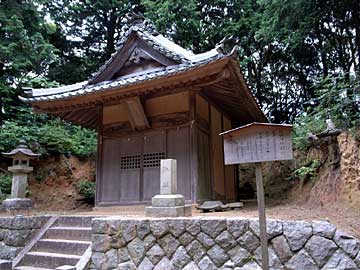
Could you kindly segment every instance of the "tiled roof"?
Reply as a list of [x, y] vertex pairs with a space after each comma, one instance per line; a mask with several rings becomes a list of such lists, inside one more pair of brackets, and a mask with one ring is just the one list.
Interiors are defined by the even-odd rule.
[[29, 97], [18, 97], [25, 102], [38, 102], [55, 100], [71, 98], [71, 97], [85, 95], [91, 93], [103, 91], [128, 86], [159, 78], [171, 76], [196, 68], [222, 58], [218, 56], [214, 56], [205, 60], [191, 63], [183, 64], [161, 68], [154, 69], [149, 72], [141, 72], [122, 77], [115, 80], [102, 82], [97, 84], [88, 84], [88, 82], [84, 82], [63, 87], [44, 89], [31, 89], [31, 93], [25, 92]]
[[[19, 98], [26, 102], [38, 102], [65, 99], [75, 96], [80, 96], [95, 92], [103, 91], [116, 88], [119, 88], [140, 83], [158, 78], [170, 76], [195, 68], [225, 57], [223, 54], [216, 49], [211, 50], [205, 53], [197, 54], [183, 48], [161, 35], [155, 32], [148, 31], [148, 20], [132, 26], [123, 35], [118, 44], [117, 51], [111, 57], [98, 71], [90, 80], [71, 85], [54, 88], [24, 90], [24, 95]], [[178, 64], [166, 67], [158, 68], [147, 71], [140, 72], [120, 77], [114, 80], [95, 83], [94, 82], [99, 75], [111, 64], [115, 57], [119, 54], [129, 37], [133, 31], [143, 40], [156, 51], [178, 63]]]

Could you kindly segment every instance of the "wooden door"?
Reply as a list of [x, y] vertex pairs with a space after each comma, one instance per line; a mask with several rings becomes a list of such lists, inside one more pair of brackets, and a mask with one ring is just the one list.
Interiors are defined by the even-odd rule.
[[151, 201], [152, 197], [160, 193], [160, 160], [165, 158], [166, 148], [166, 131], [162, 131], [158, 132], [146, 133], [143, 137], [143, 163], [142, 192], [142, 201]]
[[212, 199], [212, 184], [211, 173], [210, 169], [211, 169], [209, 145], [209, 135], [202, 131], [198, 129], [198, 183], [197, 196], [200, 201]]
[[115, 204], [119, 202], [120, 194], [120, 190], [119, 186], [120, 180], [120, 175], [118, 166], [119, 156], [120, 158], [121, 141], [113, 139], [103, 139], [103, 146], [102, 167], [100, 187], [99, 194], [99, 202], [105, 204]]
[[[140, 188], [141, 166], [141, 154], [142, 142], [141, 137], [131, 136], [133, 137], [126, 137], [121, 139], [121, 147], [120, 151], [119, 165], [120, 177], [118, 186], [120, 190], [119, 202], [135, 202], [140, 201]], [[113, 186], [114, 190], [118, 187]]]
[[167, 136], [167, 158], [176, 159], [177, 161], [177, 189], [178, 193], [183, 195], [187, 200], [191, 200], [191, 187], [190, 164], [189, 154], [190, 152], [190, 144], [189, 127], [182, 127], [175, 129], [169, 129]]

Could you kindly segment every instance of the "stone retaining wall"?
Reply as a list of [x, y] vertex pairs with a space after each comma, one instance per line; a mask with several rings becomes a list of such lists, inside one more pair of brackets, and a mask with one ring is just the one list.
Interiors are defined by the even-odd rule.
[[[258, 221], [235, 218], [174, 218], [170, 219], [98, 218], [92, 221], [92, 261], [90, 269], [133, 269], [160, 270], [180, 269], [189, 270], [204, 269], [208, 270], [217, 269], [261, 269], [257, 267], [261, 261]], [[325, 222], [283, 221], [269, 220], [268, 224], [269, 254], [271, 269], [306, 270], [332, 269], [341, 270], [360, 269], [360, 241], [336, 229], [332, 224]]]
[[34, 235], [45, 223], [50, 217], [44, 216], [34, 217], [18, 216], [13, 217], [0, 217], [0, 259], [10, 260], [14, 258], [23, 248], [27, 243]]

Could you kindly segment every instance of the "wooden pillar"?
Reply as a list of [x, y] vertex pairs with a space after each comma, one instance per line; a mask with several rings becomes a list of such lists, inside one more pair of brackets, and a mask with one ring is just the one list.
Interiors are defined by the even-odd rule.
[[255, 169], [256, 177], [257, 197], [258, 205], [259, 219], [260, 237], [261, 245], [262, 265], [262, 269], [265, 270], [269, 270], [268, 246], [268, 245], [266, 229], [266, 219], [265, 208], [264, 191], [262, 175], [261, 168], [261, 164], [262, 163], [258, 162], [254, 165], [256, 165]]
[[97, 113], [98, 119], [97, 123], [98, 127], [97, 128], [97, 145], [96, 166], [96, 181], [95, 202], [95, 206], [98, 206], [98, 204], [100, 200], [100, 190], [101, 184], [100, 184], [102, 177], [102, 168], [103, 148], [103, 106], [104, 105], [100, 104], [97, 107]]
[[191, 201], [196, 204], [198, 198], [197, 194], [198, 190], [197, 191], [198, 185], [198, 154], [197, 137], [196, 114], [196, 94], [194, 91], [190, 91], [189, 99], [190, 111], [190, 128], [189, 126], [190, 132], [190, 165], [191, 187]]

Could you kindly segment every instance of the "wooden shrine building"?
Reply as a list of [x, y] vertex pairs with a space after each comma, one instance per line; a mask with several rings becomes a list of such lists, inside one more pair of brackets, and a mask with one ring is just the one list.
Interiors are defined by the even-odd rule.
[[98, 130], [98, 148], [96, 182], [96, 206], [102, 206], [151, 202], [152, 197], [159, 193], [160, 160], [166, 158], [177, 159], [178, 175], [178, 191], [185, 196], [187, 200], [194, 202], [210, 199], [218, 199], [229, 201], [236, 199], [236, 171], [234, 166], [225, 166], [221, 133], [234, 127], [252, 122], [267, 122], [266, 118], [255, 101], [246, 84], [240, 70], [235, 49], [229, 54], [223, 54], [219, 48], [200, 54], [195, 54], [177, 45], [157, 32], [150, 21], [137, 17], [130, 28], [122, 36], [117, 50], [92, 78], [87, 81], [62, 87], [47, 89], [24, 89], [21, 99], [32, 104], [35, 112], [50, 114], [84, 127]]

